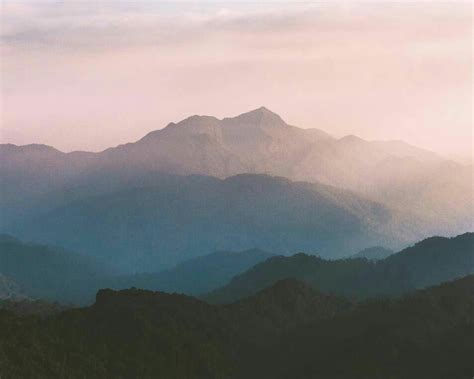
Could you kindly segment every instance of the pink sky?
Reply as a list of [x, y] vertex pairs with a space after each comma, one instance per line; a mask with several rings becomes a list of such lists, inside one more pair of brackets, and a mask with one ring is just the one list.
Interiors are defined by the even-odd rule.
[[263, 105], [279, 114], [289, 123], [302, 127], [320, 128], [336, 136], [355, 134], [367, 139], [399, 139], [449, 155], [469, 156], [472, 152], [472, 6], [469, 2], [461, 3], [402, 2], [398, 3], [308, 3], [245, 2], [161, 3], [104, 2], [101, 6], [88, 2], [7, 2], [2, 2], [1, 120], [0, 133], [1, 141], [19, 144], [42, 143], [66, 150], [97, 150], [138, 139], [148, 132], [193, 114], [207, 114], [219, 117], [233, 116]]

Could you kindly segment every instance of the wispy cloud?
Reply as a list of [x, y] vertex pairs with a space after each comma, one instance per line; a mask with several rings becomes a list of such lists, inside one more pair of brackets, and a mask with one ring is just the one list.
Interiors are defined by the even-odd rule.
[[[128, 3], [112, 2], [102, 3], [80, 2], [53, 2], [27, 3], [5, 2], [2, 9], [2, 41], [6, 46], [31, 48], [37, 46], [53, 48], [75, 48], [82, 47], [91, 49], [97, 47], [119, 48], [125, 46], [164, 43], [175, 43], [201, 35], [217, 32], [241, 32], [250, 33], [270, 31], [274, 32], [300, 27], [304, 14], [301, 8], [282, 4], [276, 7], [258, 6], [254, 4], [224, 6], [220, 4], [209, 3], [200, 5], [185, 3]], [[305, 10], [314, 7], [304, 6]]]

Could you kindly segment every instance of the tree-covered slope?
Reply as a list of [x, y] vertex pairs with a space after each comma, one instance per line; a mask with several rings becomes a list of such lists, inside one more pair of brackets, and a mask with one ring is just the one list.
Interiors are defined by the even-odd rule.
[[424, 290], [396, 300], [370, 300], [359, 305], [350, 312], [338, 314], [332, 319], [305, 326], [289, 334], [267, 350], [251, 365], [246, 365], [241, 377], [278, 378], [316, 378], [320, 377], [329, 379], [350, 378], [394, 378], [398, 379], [417, 378], [447, 378], [468, 379], [474, 375], [474, 364], [472, 358], [474, 354], [474, 276], [470, 276]]
[[290, 378], [324, 377], [329, 379], [350, 378], [470, 378], [474, 372], [472, 357], [474, 350], [473, 318], [474, 304], [474, 277], [470, 276], [396, 300], [372, 300], [356, 305], [339, 298], [318, 293], [305, 285], [292, 280], [281, 281], [250, 298], [226, 306], [213, 306], [188, 296], [131, 289], [121, 291], [103, 290], [98, 293], [96, 303], [91, 307], [69, 310], [45, 318], [33, 317], [19, 317], [7, 311], [0, 311], [0, 370], [5, 377], [26, 378], [48, 378], [65, 376], [72, 378]]

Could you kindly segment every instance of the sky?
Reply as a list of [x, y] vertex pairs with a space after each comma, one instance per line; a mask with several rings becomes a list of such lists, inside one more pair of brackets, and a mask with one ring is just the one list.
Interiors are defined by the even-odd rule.
[[137, 140], [147, 133], [194, 114], [229, 117], [263, 106], [279, 114], [288, 123], [305, 128], [319, 128], [337, 137], [352, 134], [371, 140], [401, 140], [454, 157], [469, 157], [473, 153], [472, 2], [400, 2], [322, 2], [224, 1], [205, 1], [145, 2], [106, 1], [2, 1], [0, 12], [1, 31], [0, 142], [17, 144], [40, 143], [51, 145], [63, 151], [82, 150], [99, 151], [108, 147]]

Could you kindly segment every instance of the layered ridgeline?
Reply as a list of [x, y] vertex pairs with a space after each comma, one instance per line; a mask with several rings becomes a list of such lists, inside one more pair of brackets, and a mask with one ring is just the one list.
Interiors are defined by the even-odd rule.
[[8, 377], [61, 377], [66, 373], [69, 378], [110, 378], [114, 377], [167, 378], [306, 378], [310, 377], [339, 378], [470, 378], [474, 373], [472, 358], [474, 351], [474, 325], [472, 321], [474, 306], [474, 276], [437, 286], [397, 300], [374, 300], [355, 306], [343, 299], [317, 292], [303, 284], [292, 280], [281, 281], [250, 298], [225, 306], [212, 306], [191, 297], [131, 289], [118, 292], [110, 290], [99, 291], [95, 305], [87, 308], [69, 310], [42, 320], [30, 317], [22, 318], [0, 310], [0, 328], [3, 332], [0, 344], [2, 374]]
[[406, 220], [404, 214], [389, 209], [383, 205], [366, 199], [354, 193], [326, 185], [292, 181], [283, 178], [246, 174], [223, 179], [207, 177], [150, 175], [143, 186], [122, 190], [69, 202], [27, 222], [12, 228], [13, 234], [23, 239], [61, 246], [71, 250], [99, 257], [116, 265], [125, 273], [158, 271], [187, 259], [217, 251], [235, 251], [257, 248], [267, 251], [289, 254], [298, 251], [317, 252], [322, 255], [332, 257], [345, 256], [348, 252], [379, 244], [396, 245], [415, 238], [413, 219]]
[[51, 301], [58, 301], [64, 304], [91, 304], [97, 291], [102, 288], [123, 289], [133, 287], [157, 291], [176, 292], [191, 295], [199, 295], [210, 292], [202, 298], [212, 302], [226, 303], [251, 295], [283, 279], [292, 278], [306, 282], [315, 289], [359, 299], [374, 296], [395, 295], [474, 273], [474, 233], [467, 233], [454, 238], [432, 237], [383, 260], [352, 259], [328, 260], [300, 253], [289, 257], [277, 256], [258, 250], [236, 252], [222, 251], [191, 259], [164, 271], [129, 275], [119, 275], [106, 264], [95, 259], [49, 246], [26, 244], [7, 236], [0, 237], [0, 276], [3, 284], [2, 297], [15, 299], [26, 297]]
[[454, 238], [434, 237], [426, 239], [383, 260], [373, 261], [362, 259], [325, 260], [321, 258], [300, 253], [289, 257], [280, 256], [272, 258], [258, 264], [247, 271], [237, 276], [227, 285], [210, 293], [204, 297], [207, 301], [219, 303], [231, 302], [251, 295], [271, 285], [281, 279], [292, 278], [303, 281], [312, 287], [319, 290], [358, 299], [384, 295], [399, 295], [410, 290], [425, 287], [474, 273], [474, 233], [467, 233]]
[[[191, 294], [200, 294], [211, 291], [228, 283], [231, 278], [260, 262], [272, 256], [272, 254], [257, 250], [251, 250], [238, 252], [220, 251], [182, 262], [174, 267], [160, 272], [139, 274], [126, 276], [116, 274], [107, 263], [55, 247], [22, 242], [10, 236], [0, 235], [0, 300], [9, 299], [16, 301], [31, 299], [58, 301], [64, 304], [89, 304], [93, 302], [96, 292], [102, 288], [114, 288], [118, 289], [134, 287], [145, 289]], [[28, 308], [33, 304], [20, 304], [20, 308]]]
[[[37, 145], [20, 146], [0, 145], [0, 223], [2, 229], [32, 240], [43, 238], [43, 243], [57, 243], [73, 250], [85, 250], [106, 255], [118, 248], [108, 240], [115, 240], [114, 230], [129, 236], [135, 233], [134, 225], [154, 221], [150, 214], [155, 205], [152, 201], [146, 205], [152, 209], [143, 215], [139, 206], [132, 206], [125, 193], [135, 188], [145, 190], [144, 199], [153, 199], [151, 187], [181, 180], [158, 174], [201, 175], [224, 178], [243, 173], [269, 174], [285, 177], [295, 181], [319, 182], [359, 193], [357, 201], [363, 203], [365, 199], [384, 204], [395, 224], [388, 226], [374, 215], [350, 209], [357, 219], [363, 219], [361, 228], [368, 237], [363, 246], [356, 243], [339, 255], [377, 244], [394, 248], [434, 234], [453, 235], [472, 229], [473, 206], [472, 167], [459, 165], [445, 160], [435, 154], [398, 141], [366, 141], [354, 136], [337, 139], [317, 129], [301, 129], [287, 124], [278, 116], [263, 107], [239, 116], [220, 120], [210, 116], [195, 116], [150, 133], [138, 141], [97, 153], [76, 152], [66, 154], [47, 146]], [[174, 252], [166, 241], [161, 245], [150, 242], [137, 243], [130, 237], [123, 237], [120, 245], [129, 254], [136, 251], [176, 256], [175, 260], [164, 257], [161, 262], [174, 263], [189, 255], [190, 247], [195, 244], [197, 237], [186, 237], [200, 230], [182, 230], [173, 215], [180, 217], [180, 210], [171, 207], [182, 200], [171, 196], [168, 209], [171, 215], [159, 227], [181, 235], [181, 246], [173, 242]], [[288, 249], [286, 236], [279, 246], [276, 238], [272, 246], [257, 240], [240, 228], [240, 244], [226, 246], [204, 234], [209, 244], [197, 243], [196, 255], [224, 249], [238, 250], [256, 247], [280, 252]], [[45, 220], [47, 226], [52, 213], [61, 214], [61, 209], [70, 210], [78, 220], [79, 227], [76, 238], [67, 243], [51, 235], [51, 231], [36, 230]], [[334, 234], [318, 244], [304, 242], [295, 248], [327, 255], [338, 255], [340, 235]], [[263, 229], [282, 213], [273, 214], [271, 209], [260, 208], [260, 217], [244, 214], [248, 223]], [[213, 179], [185, 178], [177, 185], [189, 187], [186, 197], [193, 201], [192, 191], [206, 191]], [[221, 192], [216, 201], [221, 201], [230, 182], [214, 181], [216, 188], [200, 195], [208, 203], [212, 202], [215, 191]], [[84, 247], [81, 242], [90, 239], [81, 226], [83, 222], [91, 225], [108, 224], [90, 238], [93, 242]], [[372, 222], [389, 230], [388, 240], [377, 241], [369, 227]], [[116, 206], [119, 198], [134, 219], [126, 223], [121, 213], [106, 207], [109, 202]], [[103, 203], [102, 218], [96, 222], [88, 209], [94, 201]], [[238, 187], [232, 189], [225, 200], [230, 206], [221, 208], [218, 212], [229, 213], [235, 210], [232, 196], [241, 184], [234, 182]], [[263, 202], [256, 192], [241, 198], [241, 207]], [[347, 202], [347, 192], [333, 190], [331, 203]], [[63, 231], [73, 234], [75, 220], [64, 219], [50, 222], [62, 222]], [[186, 210], [189, 214], [202, 211], [197, 205], [184, 202], [191, 207]], [[304, 227], [319, 230], [303, 221], [298, 233], [305, 233]], [[156, 213], [167, 214], [158, 200]], [[327, 226], [332, 230], [339, 228], [339, 223]], [[142, 237], [154, 240], [150, 232]], [[292, 218], [290, 210], [281, 210]], [[311, 216], [322, 221], [322, 215]], [[141, 192], [130, 196], [140, 197]]]

